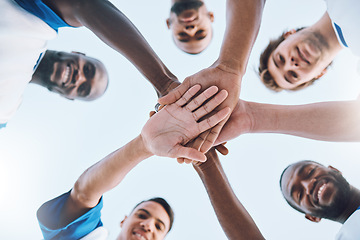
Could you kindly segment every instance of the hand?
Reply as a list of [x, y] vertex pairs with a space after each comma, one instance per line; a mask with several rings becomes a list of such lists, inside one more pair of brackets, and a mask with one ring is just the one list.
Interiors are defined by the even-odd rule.
[[[213, 110], [225, 100], [228, 95], [226, 89], [219, 92], [217, 87], [213, 86], [207, 89], [195, 98], [191, 100], [201, 88], [199, 84], [191, 88], [178, 100], [174, 103], [166, 106], [159, 112], [152, 116], [145, 125], [142, 130], [141, 135], [146, 149], [153, 154], [160, 156], [165, 156], [174, 158], [179, 157], [183, 157], [202, 162], [207, 159], [204, 154], [192, 148], [184, 147], [186, 143], [208, 129], [213, 127], [230, 115], [230, 109], [226, 107], [210, 117], [206, 118], [199, 122], [199, 120]], [[210, 98], [207, 104], [201, 105]]]
[[[238, 101], [239, 96], [240, 92], [240, 87], [241, 77], [238, 73], [229, 70], [222, 65], [215, 65], [201, 71], [192, 76], [186, 78], [182, 84], [167, 95], [159, 99], [158, 102], [163, 105], [169, 104], [174, 102], [178, 100], [184, 93], [188, 89], [196, 84], [200, 84], [203, 89], [213, 85], [217, 86], [220, 89], [225, 89], [230, 94], [227, 98], [222, 104], [218, 106], [217, 110], [221, 109], [225, 107], [229, 107], [232, 111], [235, 107]], [[194, 143], [193, 147], [200, 150], [202, 152], [206, 152], [212, 147], [220, 132], [227, 119], [226, 119], [210, 130], [206, 133], [202, 134], [200, 139], [198, 139]]]
[[207, 159], [206, 162], [197, 162], [193, 161], [192, 163], [194, 168], [201, 171], [205, 170], [212, 167], [213, 165], [218, 166], [220, 163], [220, 161], [216, 152], [216, 148], [214, 147], [210, 149], [206, 154]]
[[240, 99], [239, 99], [237, 104], [236, 106], [225, 125], [222, 129], [216, 141], [215, 140], [215, 145], [226, 142], [237, 137], [242, 134], [251, 132], [252, 127], [253, 129], [254, 123], [254, 119], [252, 116], [251, 109], [248, 104], [249, 103]]

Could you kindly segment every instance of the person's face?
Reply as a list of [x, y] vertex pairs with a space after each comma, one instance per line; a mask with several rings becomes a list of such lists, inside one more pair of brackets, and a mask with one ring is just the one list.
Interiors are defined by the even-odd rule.
[[170, 219], [167, 213], [163, 207], [159, 203], [151, 201], [147, 201], [142, 203], [134, 209], [132, 213], [121, 222], [122, 231], [121, 232], [118, 239], [123, 240], [160, 240], [164, 239], [169, 230], [170, 224]]
[[302, 211], [306, 214], [308, 219], [311, 215], [318, 218], [324, 218], [333, 219], [339, 216], [344, 210], [349, 197], [350, 187], [349, 183], [346, 181], [338, 170], [330, 166], [326, 167], [317, 163], [308, 161], [303, 161], [290, 166], [284, 173], [281, 184], [282, 193], [288, 202], [297, 209]]
[[177, 2], [174, 4], [170, 13], [170, 17], [167, 21], [167, 26], [172, 32], [172, 36], [176, 46], [183, 51], [193, 54], [199, 53], [203, 51], [209, 44], [212, 38], [212, 28], [211, 24], [214, 20], [214, 16], [212, 12], [208, 12], [205, 5], [202, 1], [191, 1], [187, 2]]
[[83, 54], [74, 52], [70, 53], [64, 52], [57, 52], [53, 51], [51, 55], [45, 59], [46, 55], [39, 66], [41, 72], [44, 67], [48, 68], [42, 74], [43, 81], [46, 82], [47, 86], [50, 91], [58, 93], [62, 96], [70, 99], [93, 100], [103, 95], [106, 89], [108, 82], [108, 76], [104, 65], [96, 59], [88, 57]]
[[285, 34], [285, 40], [279, 44], [279, 45], [271, 54], [268, 61], [268, 69], [275, 81], [282, 89], [292, 89], [315, 78], [321, 77], [326, 71], [326, 69], [333, 59], [327, 55], [328, 44], [320, 34], [305, 29], [297, 32], [294, 30], [290, 31]]

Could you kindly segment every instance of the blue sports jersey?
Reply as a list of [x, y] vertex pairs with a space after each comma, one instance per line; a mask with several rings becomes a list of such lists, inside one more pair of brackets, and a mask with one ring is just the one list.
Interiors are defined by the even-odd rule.
[[52, 28], [56, 31], [58, 31], [58, 28], [63, 27], [73, 27], [69, 25], [61, 18], [51, 9], [44, 3], [40, 0], [15, 0], [22, 8], [43, 20], [45, 22]]
[[39, 208], [37, 212], [37, 216], [41, 230], [45, 240], [58, 240], [62, 239], [71, 240], [79, 239], [85, 236], [97, 228], [103, 226], [101, 219], [101, 214], [100, 212], [103, 206], [103, 202], [102, 197], [97, 206], [91, 209], [83, 215], [78, 218], [65, 226], [60, 226], [59, 223], [60, 216], [64, 206], [67, 200], [70, 195], [70, 191], [66, 193], [45, 203]]

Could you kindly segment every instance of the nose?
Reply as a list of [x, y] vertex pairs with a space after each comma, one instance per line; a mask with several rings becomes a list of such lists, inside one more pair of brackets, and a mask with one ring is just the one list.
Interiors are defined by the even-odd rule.
[[194, 36], [196, 32], [197, 28], [195, 25], [188, 25], [184, 27], [184, 31], [190, 36]]
[[301, 183], [305, 190], [305, 192], [307, 195], [311, 195], [314, 187], [314, 182], [315, 184], [316, 180], [315, 178], [311, 179], [308, 179], [301, 181]]
[[146, 232], [153, 232], [154, 230], [155, 224], [153, 220], [151, 219], [145, 219], [147, 220], [143, 220], [140, 224], [142, 228], [143, 227], [144, 228]]
[[294, 57], [291, 57], [291, 64], [297, 67], [299, 66], [298, 60]]

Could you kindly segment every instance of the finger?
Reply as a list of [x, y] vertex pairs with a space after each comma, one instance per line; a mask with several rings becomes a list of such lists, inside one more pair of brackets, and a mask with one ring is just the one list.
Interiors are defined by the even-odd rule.
[[184, 93], [189, 89], [190, 85], [189, 86], [190, 82], [185, 80], [183, 83], [166, 95], [158, 99], [158, 103], [159, 103], [162, 105], [166, 105], [171, 104], [175, 102], [182, 97]]
[[209, 134], [207, 135], [205, 140], [200, 149], [199, 150], [204, 153], [208, 151], [214, 144], [214, 143], [222, 128], [225, 123], [225, 121], [223, 121], [211, 129], [210, 130]]
[[179, 100], [176, 101], [176, 103], [178, 106], [182, 106], [188, 103], [192, 98], [201, 88], [202, 87], [198, 84], [196, 85], [195, 85], [189, 89], [186, 93], [181, 96]]
[[184, 162], [184, 158], [177, 158], [177, 162], [180, 164], [183, 164]]
[[228, 148], [226, 147], [222, 144], [215, 146], [215, 149], [220, 153], [223, 155], [227, 155], [229, 152]]
[[149, 114], [150, 119], [156, 112], [155, 111], [151, 111]]
[[226, 118], [230, 115], [231, 111], [232, 110], [228, 107], [225, 107], [225, 108], [221, 110], [212, 116], [203, 120], [197, 124], [200, 132], [203, 132], [213, 127]]
[[208, 88], [200, 94], [186, 105], [186, 108], [191, 111], [193, 111], [201, 106], [204, 102], [210, 98], [218, 92], [218, 87], [214, 86], [212, 86]]
[[186, 164], [189, 164], [193, 162], [193, 161], [189, 159], [186, 159], [184, 160]]
[[173, 150], [172, 152], [174, 152], [173, 155], [177, 156], [180, 158], [185, 158], [201, 162], [205, 162], [206, 160], [206, 156], [202, 153], [190, 147], [185, 147], [181, 145], [177, 145]]
[[227, 98], [228, 94], [229, 93], [225, 90], [222, 90], [217, 94], [208, 102], [195, 111], [193, 114], [195, 116], [196, 120], [197, 121], [204, 116], [211, 112], [218, 106]]

